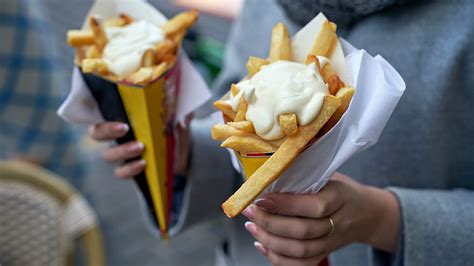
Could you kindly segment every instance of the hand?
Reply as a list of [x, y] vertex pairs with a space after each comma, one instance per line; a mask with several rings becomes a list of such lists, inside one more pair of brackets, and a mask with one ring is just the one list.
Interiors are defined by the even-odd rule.
[[[336, 173], [321, 191], [316, 194], [297, 195], [287, 194], [268, 194], [261, 200], [246, 209], [243, 213], [252, 222], [247, 222], [245, 226], [256, 239], [255, 245], [258, 251], [265, 255], [273, 265], [316, 265], [331, 252], [346, 245], [356, 242], [365, 243], [392, 253], [396, 248], [399, 233], [400, 213], [397, 199], [392, 193], [378, 188], [363, 185], [340, 173]], [[334, 229], [331, 224], [330, 217], [334, 224]]]
[[[117, 163], [140, 156], [144, 149], [144, 144], [137, 141], [132, 141], [119, 145], [113, 146], [105, 150], [102, 154], [102, 158], [106, 161], [113, 163]], [[128, 125], [120, 122], [106, 122], [89, 127], [89, 133], [92, 138], [99, 141], [110, 141], [125, 136], [128, 131], [130, 130]], [[143, 171], [146, 163], [144, 159], [137, 159], [126, 163], [121, 164], [115, 168], [114, 173], [117, 176], [123, 178], [129, 178], [137, 175]]]

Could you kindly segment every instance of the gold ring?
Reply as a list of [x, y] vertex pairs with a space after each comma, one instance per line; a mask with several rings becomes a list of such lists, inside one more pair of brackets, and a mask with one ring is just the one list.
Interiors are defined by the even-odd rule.
[[329, 237], [333, 235], [335, 231], [335, 226], [334, 222], [331, 217], [328, 217], [330, 225], [331, 225], [331, 230], [327, 236]]

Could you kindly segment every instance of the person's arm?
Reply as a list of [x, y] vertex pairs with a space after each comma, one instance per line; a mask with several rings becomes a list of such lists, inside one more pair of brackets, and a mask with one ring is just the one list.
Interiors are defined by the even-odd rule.
[[393, 255], [376, 249], [372, 253], [373, 265], [386, 265], [387, 261], [394, 265], [470, 265], [474, 263], [474, 192], [470, 190], [459, 189], [455, 190], [427, 190], [400, 188], [388, 188], [397, 196], [401, 211], [401, 226], [399, 246]]

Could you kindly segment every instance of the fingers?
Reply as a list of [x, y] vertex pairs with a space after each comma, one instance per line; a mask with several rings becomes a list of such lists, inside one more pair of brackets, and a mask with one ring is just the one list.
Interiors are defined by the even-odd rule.
[[317, 194], [305, 194], [301, 195], [287, 194], [283, 193], [279, 194], [273, 193], [269, 194], [263, 199], [257, 202], [257, 206], [261, 207], [271, 212], [291, 216], [298, 216], [310, 218], [322, 218], [330, 215], [340, 208], [344, 202], [343, 186], [340, 181], [329, 181], [323, 190], [322, 190]]
[[256, 223], [248, 222], [245, 225], [246, 229], [252, 234], [255, 239], [263, 245], [267, 249], [279, 254], [290, 257], [297, 258], [308, 258], [316, 256], [321, 254], [325, 252], [324, 248], [326, 248], [323, 244], [324, 240], [320, 239], [302, 240], [287, 238], [271, 234], [267, 232], [255, 224]]
[[[329, 234], [331, 230], [331, 225], [328, 218], [315, 219], [311, 218], [293, 217], [280, 215], [268, 212], [260, 208], [251, 205], [250, 207], [254, 213], [252, 218], [248, 217], [251, 221], [264, 230], [275, 235], [295, 239], [312, 239], [324, 236]], [[244, 212], [246, 215], [248, 212]]]
[[319, 255], [312, 257], [302, 259], [300, 258], [294, 258], [282, 255], [274, 252], [270, 250], [267, 250], [267, 254], [266, 256], [269, 261], [275, 266], [285, 265], [286, 266], [313, 266], [317, 265], [328, 255], [327, 253], [323, 253]]
[[143, 152], [144, 148], [144, 144], [140, 142], [134, 141], [133, 141], [120, 145], [114, 146], [107, 149], [102, 153], [102, 156], [104, 160], [110, 162], [123, 161], [125, 160], [134, 158], [138, 156]]
[[140, 159], [122, 165], [115, 168], [114, 174], [119, 177], [122, 178], [129, 178], [135, 176], [139, 174], [143, 171], [146, 164], [146, 160]]
[[89, 128], [89, 133], [92, 138], [96, 140], [114, 140], [123, 136], [129, 131], [129, 126], [126, 124], [118, 122], [105, 122], [103, 123], [97, 124], [90, 127]]

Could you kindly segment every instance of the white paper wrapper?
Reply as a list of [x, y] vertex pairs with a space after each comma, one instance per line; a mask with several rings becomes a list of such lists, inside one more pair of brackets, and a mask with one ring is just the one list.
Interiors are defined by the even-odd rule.
[[[316, 193], [324, 186], [335, 171], [355, 154], [368, 148], [376, 143], [405, 89], [404, 81], [394, 68], [380, 55], [373, 57], [364, 50], [358, 50], [345, 40], [340, 40], [342, 50], [345, 56], [345, 62], [337, 57], [336, 69], [343, 80], [356, 88], [355, 94], [347, 111], [337, 124], [325, 135], [298, 156], [284, 173], [266, 189], [263, 195], [269, 192], [308, 193]], [[294, 36], [292, 45], [295, 60], [304, 61], [313, 41], [319, 30], [318, 26], [324, 16], [320, 14]], [[234, 151], [229, 149], [235, 169], [241, 171], [239, 161], [236, 157]], [[218, 119], [222, 121], [222, 116], [215, 115]]]
[[[104, 120], [97, 104], [82, 77], [79, 70], [76, 66], [73, 71], [71, 89], [69, 94], [57, 111], [58, 115], [69, 123], [86, 125], [104, 122]], [[178, 64], [180, 68], [179, 93], [176, 111], [176, 121], [184, 125], [185, 117], [200, 106], [210, 99], [211, 94], [207, 85], [199, 73], [193, 66], [190, 60], [182, 50]], [[167, 20], [162, 14], [144, 0], [96, 0], [95, 4], [90, 10], [87, 16], [92, 15], [100, 15], [103, 19], [114, 17], [119, 13], [124, 12], [136, 19], [144, 19], [156, 25], [160, 25]], [[83, 28], [88, 28], [87, 24], [84, 23]]]

